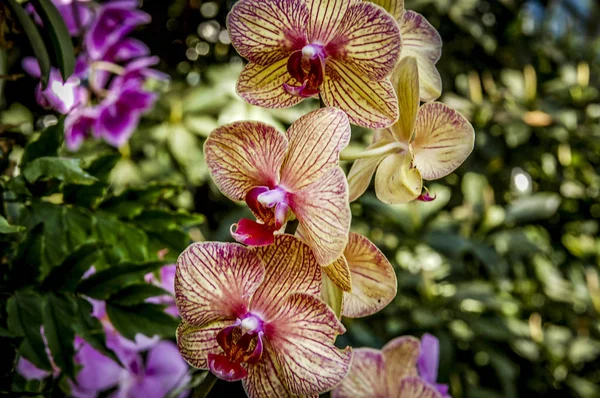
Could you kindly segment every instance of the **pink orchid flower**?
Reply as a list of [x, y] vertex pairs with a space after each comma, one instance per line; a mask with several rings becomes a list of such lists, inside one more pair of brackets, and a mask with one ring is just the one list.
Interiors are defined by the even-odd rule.
[[472, 151], [474, 146], [474, 130], [471, 124], [458, 112], [440, 102], [426, 103], [419, 107], [419, 74], [415, 57], [407, 57], [399, 63], [400, 72], [397, 91], [399, 100], [400, 118], [395, 124], [386, 129], [377, 131], [373, 144], [368, 147], [363, 157], [355, 161], [348, 175], [351, 202], [365, 192], [375, 171], [375, 191], [378, 198], [385, 203], [404, 203], [417, 199], [428, 201], [435, 199], [427, 193], [423, 194], [423, 179], [433, 180], [445, 177], [461, 165]]
[[183, 357], [194, 367], [208, 369], [219, 378], [229, 381], [241, 380], [249, 397], [271, 397], [312, 396], [331, 389], [345, 377], [349, 369], [352, 355], [350, 348], [342, 350], [334, 346], [335, 337], [346, 330], [331, 310], [320, 298], [321, 272], [309, 247], [291, 235], [276, 236], [273, 245], [249, 248], [235, 243], [204, 242], [193, 244], [179, 256], [175, 282], [176, 302], [183, 320], [177, 331], [178, 346]]
[[307, 114], [297, 120], [284, 134], [272, 127], [259, 122], [237, 122], [219, 128], [211, 133], [204, 146], [204, 151], [209, 170], [215, 183], [226, 196], [235, 201], [245, 200], [259, 221], [241, 219], [234, 227], [232, 234], [237, 241], [253, 246], [268, 245], [273, 242], [275, 233], [283, 227], [293, 212], [304, 231], [304, 240], [312, 249], [319, 264], [325, 266], [336, 260], [342, 253], [347, 243], [351, 217], [344, 173], [338, 165], [339, 153], [348, 143], [350, 136], [350, 125], [344, 112], [335, 108], [323, 108]]
[[330, 393], [333, 398], [443, 398], [436, 388], [418, 376], [417, 367], [420, 344], [415, 337], [406, 336], [396, 338], [388, 343], [380, 350], [365, 348], [355, 349], [351, 369], [346, 379]]
[[398, 118], [397, 101], [389, 77], [400, 55], [401, 41], [398, 24], [384, 9], [371, 3], [358, 0], [240, 0], [232, 9], [227, 19], [227, 26], [233, 45], [241, 56], [249, 60], [238, 81], [237, 93], [251, 104], [269, 108], [281, 108], [293, 106], [306, 98], [319, 95], [326, 105], [338, 107], [347, 113], [352, 123], [371, 128], [383, 128], [393, 123]]

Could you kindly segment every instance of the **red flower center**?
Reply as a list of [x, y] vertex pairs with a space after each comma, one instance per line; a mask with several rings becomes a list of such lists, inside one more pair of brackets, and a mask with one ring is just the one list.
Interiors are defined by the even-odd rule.
[[293, 95], [298, 95], [302, 97], [309, 97], [319, 94], [319, 89], [324, 80], [326, 51], [322, 45], [316, 44], [309, 44], [304, 46], [301, 50], [294, 51], [288, 58], [287, 69], [289, 74], [301, 84], [298, 86], [294, 86], [284, 83], [284, 89], [289, 93]]

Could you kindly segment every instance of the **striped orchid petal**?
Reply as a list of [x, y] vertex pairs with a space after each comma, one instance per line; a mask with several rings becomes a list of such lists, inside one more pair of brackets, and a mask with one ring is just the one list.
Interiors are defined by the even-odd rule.
[[400, 54], [401, 46], [401, 40], [399, 40], [399, 28], [397, 23], [387, 12], [369, 2], [355, 2], [349, 7], [339, 28], [338, 34], [329, 44], [326, 49], [331, 53], [333, 58], [350, 63], [369, 79], [380, 80], [386, 77], [392, 72]]
[[403, 15], [405, 11], [404, 0], [367, 0], [380, 6], [393, 16], [395, 20], [400, 20]]
[[398, 95], [398, 100], [400, 116], [397, 122], [388, 129], [398, 141], [409, 143], [411, 140], [419, 107], [419, 77], [416, 57], [405, 57], [400, 62], [397, 68], [397, 82], [396, 91]]
[[414, 163], [424, 179], [429, 180], [437, 179], [448, 175], [461, 165], [472, 151], [474, 146], [474, 130], [472, 126], [460, 113], [441, 103], [436, 102], [424, 104], [420, 109], [415, 127], [415, 134], [413, 143], [414, 155]]
[[309, 18], [309, 10], [303, 2], [288, 0], [271, 0], [256, 2], [241, 1], [235, 4], [227, 18], [227, 26], [232, 43], [240, 55], [252, 62], [262, 65], [268, 65], [286, 58], [295, 48], [304, 46], [307, 42], [305, 29]]
[[387, 78], [380, 81], [374, 81], [362, 75], [361, 71], [349, 64], [332, 59], [327, 64], [328, 72], [323, 84], [321, 95], [326, 105], [339, 107], [347, 113], [351, 123], [370, 128], [384, 128], [394, 123], [398, 118], [398, 110], [397, 99], [392, 85]]
[[401, 380], [399, 389], [397, 397], [402, 398], [442, 398], [442, 395], [431, 385], [422, 379], [418, 377], [407, 377]]
[[344, 173], [338, 165], [329, 171], [321, 178], [302, 190], [291, 195], [290, 207], [296, 216], [303, 231], [303, 238], [312, 249], [318, 263], [323, 266], [329, 265], [342, 255], [347, 243], [351, 218], [351, 214], [348, 199], [348, 189]]
[[387, 392], [385, 366], [382, 353], [378, 350], [367, 348], [361, 348], [353, 350], [353, 359], [351, 369], [346, 379], [336, 388], [331, 393], [331, 398], [389, 398], [393, 396]]
[[333, 38], [336, 32], [353, 0], [303, 0], [307, 5], [309, 10], [310, 16], [308, 23], [307, 30], [308, 37], [311, 42], [315, 42], [326, 43]]
[[385, 256], [373, 243], [366, 238], [356, 233], [351, 232], [349, 236], [349, 242], [344, 252], [344, 256], [348, 263], [351, 277], [352, 288], [351, 292], [344, 292], [343, 307], [342, 315], [353, 318], [367, 316], [377, 312], [389, 304], [397, 294], [397, 282], [394, 269]]
[[204, 153], [211, 176], [221, 191], [232, 200], [244, 200], [251, 188], [258, 186], [264, 186], [271, 188], [277, 185], [279, 181], [279, 171], [288, 147], [287, 137], [272, 127], [259, 122], [252, 122], [244, 121], [222, 126], [211, 133], [204, 146]]
[[420, 351], [420, 344], [419, 340], [411, 336], [404, 336], [393, 339], [382, 348], [382, 353], [386, 368], [386, 374], [387, 384], [389, 391], [396, 391], [398, 388], [399, 381], [407, 377], [413, 377], [418, 375], [417, 368], [417, 363]]
[[322, 268], [323, 273], [337, 286], [345, 292], [350, 292], [352, 289], [352, 285], [350, 271], [348, 263], [345, 257], [341, 256], [336, 260], [332, 263]]
[[175, 286], [175, 293], [177, 306], [183, 321], [191, 325], [200, 327], [219, 320], [233, 319], [247, 311], [250, 297], [256, 290], [263, 280], [265, 270], [258, 257], [248, 249], [240, 245], [213, 242], [191, 244], [179, 257], [177, 263]]
[[442, 50], [442, 40], [436, 29], [421, 15], [412, 11], [406, 11], [399, 22], [403, 44], [401, 58], [410, 57], [414, 57], [417, 61], [419, 71], [420, 97], [422, 101], [427, 102], [435, 100], [441, 95], [442, 87], [441, 77], [435, 66], [441, 56]]
[[333, 167], [337, 167], [340, 151], [347, 146], [350, 139], [350, 125], [346, 114], [338, 109], [330, 107], [314, 111], [301, 117], [288, 129], [287, 134], [289, 142], [289, 147], [281, 169], [281, 184], [290, 192], [299, 191], [319, 179]]
[[178, 348], [183, 358], [191, 365], [197, 368], [201, 368], [208, 369], [208, 364], [207, 359], [209, 354], [215, 354], [222, 351], [217, 341], [217, 334], [223, 329], [233, 323], [233, 319], [217, 321], [201, 327], [191, 325], [183, 321], [177, 329], [177, 336]]
[[413, 200], [421, 194], [422, 188], [422, 179], [418, 169], [412, 165], [412, 156], [409, 151], [404, 153], [388, 155], [380, 164], [377, 170], [375, 178], [375, 189], [377, 197], [383, 202], [392, 204], [405, 203]]
[[[353, 164], [349, 172], [347, 177], [349, 189], [349, 201], [352, 202], [359, 198], [367, 189], [375, 171], [380, 163], [386, 156], [381, 156], [379, 157], [370, 157], [356, 160]], [[369, 150], [374, 148], [378, 145], [374, 144], [365, 149]]]
[[265, 349], [260, 361], [255, 366], [249, 367], [247, 378], [243, 380], [243, 386], [246, 393], [249, 398], [262, 398], [267, 397], [286, 398], [291, 396], [287, 388], [283, 383], [282, 378], [282, 372], [273, 350], [269, 343], [265, 341]]

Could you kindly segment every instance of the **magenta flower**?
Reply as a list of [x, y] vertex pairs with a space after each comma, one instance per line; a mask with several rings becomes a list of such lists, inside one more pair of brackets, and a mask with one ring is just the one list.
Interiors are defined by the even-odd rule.
[[179, 313], [176, 305], [174, 296], [175, 294], [174, 285], [176, 270], [175, 264], [174, 264], [161, 267], [158, 281], [153, 273], [147, 274], [145, 278], [146, 281], [162, 288], [171, 294], [169, 295], [164, 295], [147, 299], [147, 302], [167, 305], [165, 312], [175, 317], [179, 317]]
[[183, 320], [177, 331], [178, 346], [184, 358], [196, 368], [208, 369], [219, 378], [230, 381], [241, 380], [249, 398], [262, 397], [312, 396], [330, 389], [339, 383], [348, 372], [352, 354], [350, 348], [339, 350], [333, 343], [337, 335], [346, 331], [329, 307], [319, 299], [321, 280], [321, 272], [309, 247], [289, 234], [276, 237], [271, 246], [249, 248], [238, 244], [210, 242], [192, 244], [178, 258], [175, 286], [177, 304]]
[[303, 239], [312, 249], [319, 264], [325, 266], [336, 260], [342, 253], [347, 243], [351, 217], [347, 194], [347, 185], [343, 171], [338, 165], [339, 153], [348, 143], [350, 136], [350, 126], [344, 112], [335, 108], [322, 108], [305, 115], [294, 122], [285, 134], [261, 122], [237, 122], [219, 128], [211, 133], [204, 146], [205, 157], [211, 174], [217, 186], [229, 198], [236, 201], [245, 200], [258, 220], [241, 219], [231, 234], [237, 241], [250, 245], [268, 245], [274, 241], [273, 235], [284, 226], [293, 212], [304, 232]]
[[365, 348], [355, 349], [351, 369], [346, 379], [332, 391], [331, 398], [442, 398], [439, 392], [424, 380], [418, 376], [416, 364], [419, 357], [419, 341], [413, 337], [406, 336], [396, 338], [388, 343], [380, 350]]
[[[52, 0], [52, 1], [61, 15], [71, 36], [79, 36], [89, 26], [93, 19], [94, 14], [89, 5], [91, 2], [87, 0]], [[28, 4], [26, 10], [33, 15], [35, 22], [41, 26], [43, 26], [43, 22], [31, 4]]]
[[435, 387], [444, 398], [452, 398], [448, 393], [448, 385], [444, 384], [437, 384], [439, 357], [439, 340], [431, 334], [425, 333], [421, 339], [421, 352], [418, 361], [418, 370], [421, 377], [430, 384]]
[[251, 104], [269, 108], [282, 108], [292, 106], [306, 98], [319, 95], [326, 106], [338, 107], [347, 113], [352, 123], [371, 128], [382, 128], [391, 125], [398, 117], [396, 96], [388, 78], [400, 56], [401, 42], [399, 27], [392, 17], [380, 7], [367, 2], [352, 0], [240, 0], [232, 9], [226, 21], [232, 43], [240, 55], [250, 61], [238, 79], [237, 93]]

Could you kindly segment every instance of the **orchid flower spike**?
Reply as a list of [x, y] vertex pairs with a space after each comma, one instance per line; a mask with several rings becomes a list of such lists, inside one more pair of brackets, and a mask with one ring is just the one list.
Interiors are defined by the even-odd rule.
[[235, 4], [227, 18], [227, 26], [233, 45], [241, 56], [249, 60], [237, 83], [237, 93], [251, 104], [269, 108], [283, 108], [293, 106], [306, 98], [319, 95], [326, 106], [338, 107], [347, 113], [352, 123], [370, 128], [385, 128], [398, 119], [397, 100], [389, 77], [399, 58], [401, 47], [400, 29], [394, 18], [382, 8], [374, 4], [357, 0], [241, 0]]
[[426, 103], [419, 107], [419, 75], [416, 58], [408, 56], [399, 63], [398, 95], [401, 118], [391, 127], [376, 132], [373, 144], [355, 161], [348, 175], [351, 202], [355, 200], [365, 192], [375, 171], [375, 193], [382, 202], [395, 204], [408, 202], [418, 198], [428, 201], [433, 199], [428, 193], [419, 198], [423, 190], [423, 179], [434, 180], [448, 175], [461, 165], [474, 148], [474, 130], [471, 124], [458, 112], [439, 102]]
[[294, 122], [285, 134], [272, 127], [259, 122], [236, 122], [219, 128], [211, 133], [204, 146], [205, 157], [212, 177], [219, 189], [229, 198], [236, 201], [245, 200], [258, 221], [243, 219], [233, 226], [232, 235], [238, 242], [255, 246], [268, 245], [274, 242], [274, 234], [284, 226], [293, 212], [304, 231], [303, 239], [311, 248], [319, 264], [326, 267], [342, 254], [347, 243], [351, 217], [344, 173], [338, 165], [339, 153], [348, 143], [350, 136], [350, 125], [344, 112], [335, 108], [322, 108], [305, 115]]
[[416, 363], [419, 357], [419, 341], [410, 335], [393, 339], [380, 350], [365, 348], [355, 349], [351, 369], [346, 379], [330, 393], [333, 398], [442, 398], [441, 394], [431, 385], [418, 376]]
[[321, 272], [309, 247], [291, 235], [279, 235], [271, 246], [249, 248], [235, 243], [204, 242], [192, 244], [178, 258], [175, 284], [176, 302], [183, 321], [177, 331], [178, 347], [184, 359], [197, 368], [208, 369], [219, 378], [229, 381], [241, 380], [249, 397], [274, 397], [315, 396], [338, 385], [349, 371], [352, 353], [349, 347], [342, 350], [334, 346], [335, 337], [346, 330], [331, 310], [320, 298]]

